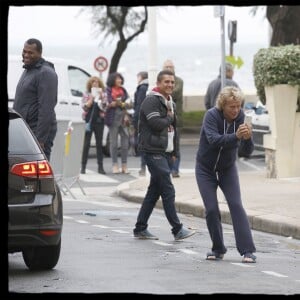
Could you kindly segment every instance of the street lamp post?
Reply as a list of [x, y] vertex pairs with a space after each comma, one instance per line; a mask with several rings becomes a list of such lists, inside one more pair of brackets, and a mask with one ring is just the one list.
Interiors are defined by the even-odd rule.
[[156, 78], [158, 70], [157, 63], [157, 36], [156, 15], [156, 7], [154, 6], [149, 6], [148, 9], [149, 14], [147, 15], [149, 16], [148, 21], [148, 33], [149, 33], [148, 37], [149, 45], [148, 50], [149, 48], [148, 59], [148, 78], [149, 86], [148, 91], [152, 90], [152, 89], [156, 84]]
[[225, 28], [225, 20], [224, 22], [225, 16], [225, 6], [215, 6], [214, 9], [214, 16], [216, 17], [220, 17], [220, 22], [221, 28], [220, 26], [221, 38], [221, 84], [222, 90], [225, 85], [225, 32], [224, 34]]

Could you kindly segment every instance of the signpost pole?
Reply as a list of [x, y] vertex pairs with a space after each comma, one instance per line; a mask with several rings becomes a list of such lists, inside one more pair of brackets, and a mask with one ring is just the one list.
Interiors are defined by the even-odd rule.
[[225, 36], [224, 31], [225, 25], [224, 27], [225, 11], [225, 6], [215, 6], [214, 9], [214, 16], [216, 17], [220, 17], [221, 33], [221, 84], [222, 90], [225, 85]]
[[149, 13], [148, 24], [148, 31], [149, 45], [148, 50], [149, 48], [148, 59], [148, 74], [149, 86], [148, 91], [152, 90], [156, 83], [157, 69], [157, 40], [156, 13], [156, 7], [154, 6], [149, 6], [148, 9]]

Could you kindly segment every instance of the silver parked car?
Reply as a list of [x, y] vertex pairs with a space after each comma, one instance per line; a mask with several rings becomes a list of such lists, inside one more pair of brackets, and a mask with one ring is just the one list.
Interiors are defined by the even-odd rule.
[[253, 135], [254, 145], [256, 150], [264, 150], [263, 143], [263, 135], [267, 133], [270, 133], [269, 122], [269, 115], [267, 110], [265, 106], [259, 101], [255, 104], [250, 102], [246, 103], [244, 107], [244, 111], [247, 116], [251, 116], [252, 122], [251, 120], [252, 125]]

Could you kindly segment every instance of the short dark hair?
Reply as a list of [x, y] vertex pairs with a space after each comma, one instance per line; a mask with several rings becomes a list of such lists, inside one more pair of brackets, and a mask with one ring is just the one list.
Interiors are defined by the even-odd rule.
[[[227, 62], [225, 64], [225, 73], [231, 71], [235, 70], [234, 69], [233, 65], [231, 63]], [[221, 74], [222, 65], [221, 67], [220, 65], [219, 72]]]
[[28, 45], [36, 44], [36, 48], [39, 53], [42, 53], [42, 44], [40, 40], [33, 38], [28, 39], [25, 43], [30, 44]]
[[121, 73], [117, 72], [115, 72], [110, 74], [109, 73], [106, 84], [109, 87], [113, 87], [115, 84], [116, 78], [119, 77], [120, 77], [122, 81], [122, 86], [124, 83], [124, 78]]
[[163, 76], [166, 75], [171, 75], [175, 77], [175, 75], [172, 71], [168, 70], [163, 70], [159, 72], [157, 76], [157, 82], [160, 82], [161, 81]]
[[148, 79], [148, 72], [144, 71], [142, 71], [138, 73], [137, 76], [139, 76], [143, 79]]

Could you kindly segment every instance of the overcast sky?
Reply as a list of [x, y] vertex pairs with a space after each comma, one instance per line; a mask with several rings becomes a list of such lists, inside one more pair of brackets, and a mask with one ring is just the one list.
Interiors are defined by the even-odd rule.
[[[92, 31], [90, 17], [87, 13], [83, 13], [77, 16], [81, 6], [26, 6], [20, 7], [14, 6], [10, 6], [9, 10], [8, 25], [8, 45], [22, 45], [27, 38], [34, 37], [40, 39], [44, 45], [58, 44], [65, 45], [80, 44], [84, 43], [91, 44], [99, 43], [92, 35]], [[220, 41], [220, 18], [214, 16], [214, 6], [171, 6], [167, 8], [164, 5], [164, 9], [158, 9], [157, 28], [157, 39], [158, 43], [175, 43], [182, 42], [187, 43]], [[228, 40], [227, 30], [228, 20], [236, 20], [238, 29], [237, 36], [238, 42], [263, 43], [268, 41], [269, 30], [267, 21], [265, 17], [265, 9], [259, 10], [255, 17], [250, 14], [251, 7], [243, 6], [236, 7], [230, 6], [225, 6], [225, 35]], [[137, 42], [142, 43], [148, 43], [148, 38], [147, 31], [139, 36]]]

